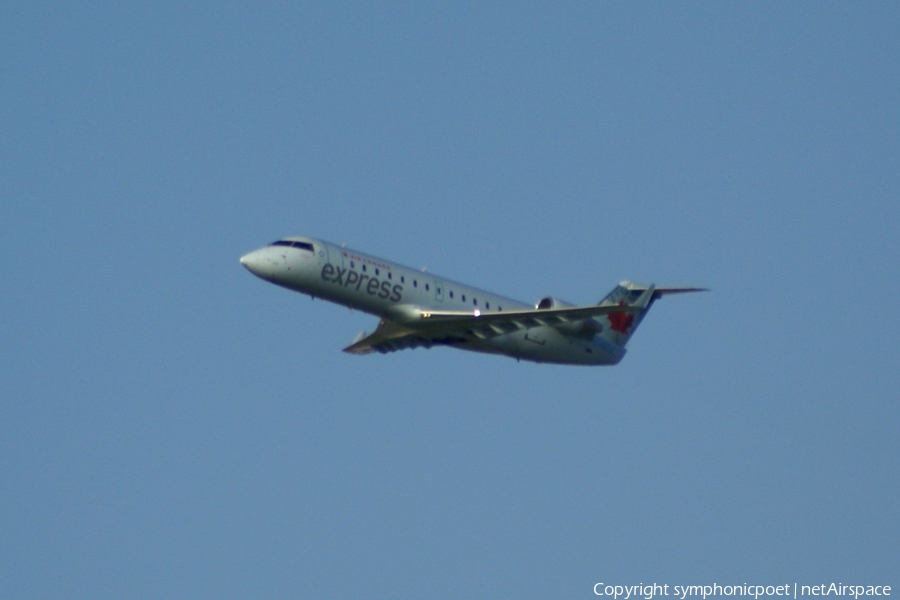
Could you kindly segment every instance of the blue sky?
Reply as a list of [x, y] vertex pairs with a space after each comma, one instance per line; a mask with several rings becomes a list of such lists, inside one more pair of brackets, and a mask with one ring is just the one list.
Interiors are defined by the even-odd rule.
[[[680, 4], [514, 3], [382, 4], [204, 3], [150, 5], [13, 3], [0, 8], [0, 239], [4, 258], [0, 299], [0, 596], [11, 597], [589, 598], [595, 583], [831, 583], [898, 584], [900, 503], [898, 266], [900, 218], [900, 8], [881, 4]], [[620, 280], [708, 286], [713, 292], [656, 303], [617, 368], [585, 368], [536, 365], [442, 348], [356, 358], [339, 351], [377, 319], [267, 285], [240, 268], [238, 256], [284, 235], [313, 235], [527, 301], [550, 295], [578, 303], [596, 302]]]

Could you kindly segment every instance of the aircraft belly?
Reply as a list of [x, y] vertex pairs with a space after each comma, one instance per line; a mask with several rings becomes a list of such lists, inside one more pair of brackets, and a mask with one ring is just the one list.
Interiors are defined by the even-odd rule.
[[498, 336], [485, 340], [471, 340], [459, 346], [466, 349], [518, 357], [521, 355], [519, 344], [514, 334], [507, 334]]
[[552, 327], [539, 327], [492, 338], [488, 340], [467, 344], [467, 349], [504, 354], [515, 358], [534, 362], [581, 365], [617, 364], [624, 355], [624, 350], [614, 348], [601, 338], [589, 339], [567, 336]]
[[354, 309], [381, 316], [392, 303], [381, 299], [374, 295], [367, 294], [364, 290], [360, 291], [352, 288], [335, 287], [316, 278], [311, 281], [306, 282], [304, 292]]

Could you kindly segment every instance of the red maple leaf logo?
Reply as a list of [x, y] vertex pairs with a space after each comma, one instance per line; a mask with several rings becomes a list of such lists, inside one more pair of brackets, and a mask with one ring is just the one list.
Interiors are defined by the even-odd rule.
[[[614, 331], [624, 334], [627, 334], [629, 328], [632, 324], [634, 320], [634, 316], [623, 312], [618, 312], [616, 313], [610, 313], [608, 317], [610, 324], [610, 328]], [[621, 301], [617, 304], [623, 306], [625, 302]]]

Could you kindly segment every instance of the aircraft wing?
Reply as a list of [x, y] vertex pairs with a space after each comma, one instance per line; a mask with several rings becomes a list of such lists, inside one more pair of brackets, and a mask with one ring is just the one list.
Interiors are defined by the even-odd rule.
[[484, 340], [522, 330], [545, 326], [565, 328], [583, 322], [587, 322], [586, 333], [592, 337], [597, 330], [590, 327], [588, 319], [609, 314], [638, 313], [646, 309], [653, 300], [663, 295], [707, 290], [703, 288], [683, 287], [658, 287], [652, 285], [641, 288], [642, 294], [631, 304], [606, 304], [546, 309], [533, 309], [483, 313], [478, 310], [468, 311], [444, 311], [423, 309], [418, 311], [418, 318], [404, 319], [402, 323], [383, 318], [375, 332], [367, 336], [363, 334], [343, 351], [354, 354], [383, 353], [420, 347], [428, 348], [440, 344], [444, 345], [477, 340]]
[[619, 305], [615, 304], [553, 309], [536, 309], [487, 313], [456, 311], [421, 311], [419, 319], [402, 324], [382, 318], [376, 331], [368, 336], [362, 335], [343, 351], [355, 354], [367, 354], [375, 351], [383, 353], [419, 347], [430, 347], [436, 344], [446, 344], [459, 343], [474, 339], [483, 340], [521, 330], [544, 326], [553, 326], [567, 324], [606, 314], [639, 312], [646, 307], [654, 291], [652, 286], [632, 305]]

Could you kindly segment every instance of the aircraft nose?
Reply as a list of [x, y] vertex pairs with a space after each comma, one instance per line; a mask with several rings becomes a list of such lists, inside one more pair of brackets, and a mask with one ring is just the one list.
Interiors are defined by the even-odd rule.
[[269, 261], [266, 261], [263, 255], [265, 254], [263, 250], [256, 250], [240, 257], [240, 263], [252, 273], [260, 277], [267, 275], [270, 267]]

